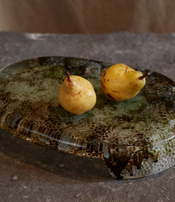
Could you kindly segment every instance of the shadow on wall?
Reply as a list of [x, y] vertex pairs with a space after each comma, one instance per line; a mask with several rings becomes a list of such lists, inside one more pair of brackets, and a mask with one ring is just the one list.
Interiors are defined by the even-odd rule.
[[175, 0], [131, 0], [122, 1], [124, 0], [90, 0], [86, 1], [78, 0], [32, 0], [28, 1], [18, 0], [0, 0], [0, 31], [22, 31], [27, 32], [50, 33], [72, 33], [93, 34], [123, 31], [127, 31], [136, 33], [141, 32], [148, 32], [148, 31], [160, 33], [167, 32], [175, 32], [175, 25], [174, 27], [175, 15], [174, 8], [175, 4]]

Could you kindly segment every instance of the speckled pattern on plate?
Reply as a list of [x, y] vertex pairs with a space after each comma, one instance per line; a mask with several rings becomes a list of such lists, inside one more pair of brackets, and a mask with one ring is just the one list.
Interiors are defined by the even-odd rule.
[[[0, 73], [0, 104], [1, 102], [0, 114], [1, 118], [0, 127], [11, 133], [15, 136], [36, 144], [74, 155], [86, 157], [103, 159], [114, 177], [126, 179], [138, 178], [155, 174], [168, 168], [175, 164], [175, 143], [174, 139], [175, 131], [175, 83], [166, 77], [155, 72], [150, 72], [150, 76], [148, 76], [146, 85], [137, 96], [129, 100], [120, 102], [115, 102], [108, 99], [102, 91], [100, 81], [102, 73], [112, 64], [90, 60], [65, 57], [42, 57], [40, 58], [26, 60], [12, 64], [2, 69]], [[93, 109], [81, 115], [77, 115], [71, 114], [63, 109], [59, 104], [58, 95], [58, 90], [66, 76], [65, 71], [69, 71], [71, 75], [79, 75], [89, 80], [94, 87], [97, 97], [97, 103]], [[143, 70], [144, 73], [150, 70]]]

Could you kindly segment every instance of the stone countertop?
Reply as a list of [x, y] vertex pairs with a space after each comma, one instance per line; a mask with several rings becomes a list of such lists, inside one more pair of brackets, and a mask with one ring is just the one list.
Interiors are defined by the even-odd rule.
[[[134, 68], [149, 69], [163, 74], [175, 81], [175, 33], [165, 34], [146, 33], [140, 34], [134, 34], [126, 32], [111, 33], [98, 35], [64, 34], [40, 34], [12, 32], [0, 32], [0, 68], [12, 63], [22, 60], [32, 58], [43, 56], [63, 56], [76, 57], [97, 60], [112, 63], [124, 63]], [[20, 158], [7, 156], [0, 147], [0, 201], [4, 202], [29, 201], [49, 201], [53, 202], [62, 201], [91, 201], [140, 202], [163, 202], [175, 200], [175, 168], [173, 167], [164, 172], [151, 177], [136, 180], [122, 181], [108, 180], [110, 181], [88, 181], [78, 180], [50, 172], [43, 168], [28, 164]], [[12, 181], [11, 178], [17, 174], [18, 180]]]

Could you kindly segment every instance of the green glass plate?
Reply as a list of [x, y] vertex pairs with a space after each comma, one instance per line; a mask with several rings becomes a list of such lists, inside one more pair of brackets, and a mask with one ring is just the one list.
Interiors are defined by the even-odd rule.
[[[116, 178], [121, 179], [127, 179], [138, 178], [155, 174], [168, 168], [175, 164], [175, 83], [166, 77], [155, 72], [151, 72], [147, 79], [146, 85], [137, 96], [129, 100], [118, 102], [111, 101], [106, 97], [101, 88], [101, 76], [106, 69], [113, 64], [84, 59], [65, 57], [40, 57], [42, 58], [31, 59], [18, 62], [3, 68], [0, 73], [0, 127], [17, 137], [38, 145], [85, 158], [103, 159], [111, 174]], [[97, 97], [97, 103], [93, 109], [81, 115], [75, 115], [66, 111], [60, 106], [58, 98], [58, 91], [62, 83], [66, 77], [66, 71], [70, 71], [70, 75], [78, 75], [90, 81], [94, 87]], [[142, 70], [142, 72], [148, 72], [148, 70]]]

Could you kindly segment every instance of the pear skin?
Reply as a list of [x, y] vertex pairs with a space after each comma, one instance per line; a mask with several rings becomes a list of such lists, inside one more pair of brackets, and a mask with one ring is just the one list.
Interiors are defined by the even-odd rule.
[[79, 76], [71, 75], [70, 77], [68, 73], [68, 77], [65, 79], [60, 88], [59, 91], [58, 95], [60, 104], [63, 108], [71, 113], [76, 114], [81, 114], [86, 112], [93, 108], [96, 103], [96, 94], [92, 85], [89, 81]]
[[120, 63], [118, 64], [116, 64], [108, 68], [103, 74], [101, 78], [101, 85], [104, 92], [108, 98], [114, 101], [121, 101], [130, 99], [136, 96], [145, 85], [146, 82], [145, 77], [147, 75], [144, 75], [140, 72], [139, 72], [124, 64]]

